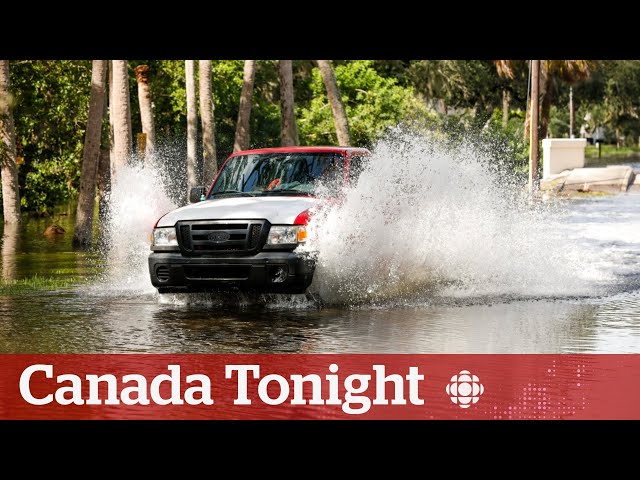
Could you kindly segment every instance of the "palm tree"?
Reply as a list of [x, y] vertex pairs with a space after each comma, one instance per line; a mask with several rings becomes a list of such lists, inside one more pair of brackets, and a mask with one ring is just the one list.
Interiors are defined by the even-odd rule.
[[250, 144], [250, 117], [252, 105], [252, 99], [255, 76], [255, 60], [245, 60], [243, 78], [243, 85], [241, 93], [239, 109], [236, 130], [234, 145], [234, 152], [242, 150], [248, 149]]
[[[564, 81], [573, 85], [588, 78], [597, 65], [595, 61], [591, 60], [541, 60], [540, 85], [540, 111], [539, 138], [545, 138], [547, 134], [550, 117], [550, 109], [554, 94], [560, 81]], [[514, 60], [493, 60], [499, 75], [503, 78], [514, 79]], [[527, 107], [527, 116], [525, 124], [525, 138], [529, 138], [529, 104]]]
[[16, 144], [14, 123], [12, 111], [12, 97], [10, 91], [9, 60], [0, 60], [0, 173], [2, 181], [3, 215], [5, 224], [19, 224], [21, 219], [20, 214], [20, 201], [18, 175], [16, 159]]
[[113, 139], [112, 176], [115, 178], [121, 167], [127, 165], [132, 149], [132, 134], [129, 89], [128, 64], [127, 60], [111, 60], [112, 73], [112, 92], [110, 92], [110, 99], [113, 103], [110, 106], [110, 114], [112, 117]]
[[197, 127], [197, 106], [195, 84], [195, 66], [193, 60], [185, 60], [186, 89], [187, 105], [187, 177], [188, 189], [195, 187], [198, 183], [197, 179], [196, 166]]
[[315, 60], [323, 80], [327, 92], [327, 96], [332, 109], [338, 142], [340, 146], [351, 146], [350, 132], [348, 120], [345, 108], [340, 91], [338, 87], [334, 71], [329, 60]]
[[79, 194], [73, 239], [74, 246], [86, 246], [91, 244], [94, 207], [95, 203], [96, 179], [100, 153], [100, 145], [106, 83], [106, 75], [108, 67], [108, 60], [92, 60], [92, 74], [90, 100], [88, 118], [83, 155]]
[[155, 153], [155, 134], [153, 108], [151, 93], [149, 85], [149, 79], [150, 67], [147, 65], [139, 65], [135, 68], [138, 90], [138, 98], [141, 118], [142, 130], [145, 135], [145, 159], [152, 159]]
[[550, 109], [553, 97], [557, 90], [558, 84], [561, 80], [572, 86], [579, 82], [588, 79], [596, 65], [595, 61], [589, 60], [546, 60], [541, 62], [541, 70], [540, 93], [541, 98], [540, 113], [540, 138], [546, 138], [550, 119]]
[[203, 161], [203, 185], [210, 185], [217, 172], [216, 148], [215, 135], [214, 109], [212, 83], [212, 60], [199, 60], [199, 82], [200, 104], [200, 113], [202, 125]]
[[[514, 80], [514, 74], [513, 65], [511, 60], [494, 60], [494, 64], [496, 68], [499, 77], [505, 79]], [[503, 87], [502, 93], [503, 101], [502, 112], [503, 116], [502, 121], [502, 127], [506, 128], [508, 124], [510, 104], [510, 91]]]
[[502, 78], [513, 79], [515, 74], [514, 73], [514, 60], [493, 60], [494, 64], [496, 68], [498, 75]]
[[299, 143], [295, 114], [292, 64], [292, 60], [279, 60], [279, 67], [280, 91], [281, 113], [281, 146], [287, 146], [298, 145]]

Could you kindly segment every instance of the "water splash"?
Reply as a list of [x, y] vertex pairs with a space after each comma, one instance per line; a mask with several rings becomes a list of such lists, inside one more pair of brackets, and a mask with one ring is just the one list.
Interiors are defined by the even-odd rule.
[[[160, 302], [181, 305], [201, 304], [214, 306], [234, 304], [238, 306], [261, 303], [274, 308], [316, 308], [319, 302], [343, 305], [409, 305], [443, 299], [449, 303], [513, 298], [586, 296], [601, 294], [603, 286], [615, 278], [610, 269], [602, 269], [597, 249], [587, 248], [575, 232], [567, 228], [566, 210], [552, 203], [531, 203], [521, 182], [505, 173], [485, 149], [468, 141], [453, 147], [440, 139], [395, 129], [374, 147], [372, 157], [356, 184], [346, 191], [342, 203], [330, 203], [316, 214], [309, 227], [310, 238], [305, 248], [319, 252], [318, 264], [311, 290], [313, 297], [268, 295], [246, 296], [216, 294], [175, 294], [158, 296]], [[181, 154], [174, 149], [159, 150], [156, 164], [123, 166], [112, 187], [106, 231], [106, 256], [108, 267], [103, 282], [95, 287], [117, 295], [157, 295], [148, 275], [149, 235], [158, 217], [184, 203], [185, 175]]]
[[177, 207], [186, 189], [183, 185], [184, 173], [175, 159], [180, 158], [173, 149], [164, 147], [156, 152], [155, 161], [145, 164], [133, 161], [121, 168], [112, 180], [111, 190], [108, 200], [108, 209], [104, 232], [103, 254], [106, 259], [107, 268], [101, 283], [95, 288], [104, 288], [111, 294], [126, 295], [157, 294], [150, 281], [147, 261], [150, 250], [150, 235], [156, 222], [161, 216]]
[[561, 228], [562, 212], [553, 204], [532, 204], [520, 182], [499, 172], [494, 159], [469, 141], [453, 147], [440, 140], [396, 129], [373, 148], [373, 156], [354, 187], [345, 192], [344, 202], [331, 205], [318, 213], [310, 225], [310, 240], [307, 248], [319, 251], [318, 265], [311, 289], [329, 303], [348, 304], [368, 302], [405, 303], [409, 301], [428, 301], [434, 297], [525, 297], [591, 295], [595, 290], [594, 279], [602, 279], [584, 249]]

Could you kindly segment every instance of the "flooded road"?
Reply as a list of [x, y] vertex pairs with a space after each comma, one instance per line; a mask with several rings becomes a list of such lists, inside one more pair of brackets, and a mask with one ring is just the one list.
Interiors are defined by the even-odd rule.
[[27, 294], [0, 299], [0, 352], [5, 353], [310, 353], [560, 353], [579, 352], [640, 353], [640, 327], [637, 314], [640, 303], [640, 295], [637, 291], [604, 298], [576, 300], [536, 300], [462, 306], [430, 306], [348, 309], [307, 307], [284, 302], [280, 305], [241, 305], [221, 307], [217, 305], [187, 305], [159, 300], [153, 296], [122, 298], [89, 295], [75, 291], [33, 295]]
[[[71, 231], [73, 212], [46, 220], [31, 220], [18, 231], [17, 239], [4, 232], [2, 255], [3, 279], [78, 276], [90, 279], [77, 286], [47, 291], [37, 290], [0, 294], [0, 353], [586, 353], [640, 353], [640, 195], [621, 195], [562, 200], [545, 214], [546, 221], [526, 220], [538, 230], [531, 242], [514, 249], [515, 239], [524, 236], [512, 219], [497, 226], [504, 230], [517, 230], [517, 236], [491, 234], [496, 243], [487, 245], [483, 236], [498, 220], [498, 214], [477, 219], [483, 230], [469, 229], [460, 236], [429, 238], [421, 231], [421, 238], [432, 242], [426, 255], [412, 254], [412, 261], [425, 258], [415, 269], [397, 261], [384, 271], [389, 285], [402, 286], [398, 291], [372, 295], [369, 287], [356, 301], [322, 302], [305, 296], [187, 295], [158, 295], [149, 282], [146, 270], [147, 245], [121, 256], [117, 268], [101, 254], [73, 251], [70, 233], [48, 240], [41, 233], [52, 220]], [[449, 274], [441, 283], [415, 284], [415, 274], [428, 260], [430, 270]], [[319, 270], [319, 288], [327, 290], [327, 282], [339, 284], [331, 257]], [[370, 285], [381, 285], [381, 277], [366, 269], [371, 264], [364, 261], [357, 267]], [[355, 265], [345, 265], [348, 275], [341, 280], [348, 286]], [[130, 220], [148, 235], [148, 221]], [[468, 218], [465, 204], [459, 203], [455, 211]], [[448, 205], [455, 204], [455, 197], [444, 197]], [[463, 242], [477, 234], [471, 247]], [[453, 223], [451, 228], [459, 232], [462, 227]], [[379, 250], [387, 248], [378, 240]], [[362, 276], [351, 283], [363, 282]]]

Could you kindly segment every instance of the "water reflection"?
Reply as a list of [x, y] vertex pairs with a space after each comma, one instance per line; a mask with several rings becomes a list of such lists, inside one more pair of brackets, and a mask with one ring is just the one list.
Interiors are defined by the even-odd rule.
[[[441, 305], [369, 309], [323, 308], [294, 309], [274, 308], [264, 304], [212, 306], [211, 304], [190, 305], [161, 303], [153, 296], [124, 298], [77, 291], [61, 292], [51, 296], [27, 296], [9, 299], [0, 297], [0, 350], [4, 353], [87, 353], [371, 353], [549, 353], [618, 351], [621, 347], [598, 316], [602, 311], [598, 302], [558, 301], [523, 301], [492, 305], [447, 306]], [[640, 352], [637, 343], [624, 345], [625, 351]], [[628, 334], [629, 329], [621, 327], [620, 332]], [[609, 343], [603, 343], [602, 337], [609, 339]], [[637, 297], [633, 309], [639, 306]], [[640, 333], [636, 324], [636, 338]]]

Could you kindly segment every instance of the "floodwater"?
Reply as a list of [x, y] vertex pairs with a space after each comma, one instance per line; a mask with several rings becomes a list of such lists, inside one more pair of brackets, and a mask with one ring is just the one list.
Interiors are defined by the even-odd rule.
[[[2, 231], [2, 278], [85, 276], [88, 280], [77, 287], [0, 295], [0, 353], [604, 353], [640, 353], [640, 195], [630, 194], [553, 201], [530, 214], [518, 207], [510, 214], [513, 197], [496, 193], [495, 179], [482, 177], [471, 162], [451, 162], [451, 157], [430, 150], [427, 187], [416, 184], [405, 191], [387, 191], [364, 172], [359, 186], [340, 207], [324, 217], [319, 242], [323, 255], [313, 287], [315, 296], [249, 296], [242, 294], [158, 295], [147, 278], [146, 263], [148, 232], [156, 217], [174, 206], [169, 198], [149, 201], [156, 188], [142, 189], [140, 171], [130, 171], [128, 177], [149, 200], [144, 203], [130, 197], [112, 206], [118, 220], [111, 220], [108, 251], [84, 253], [70, 247], [74, 210], [70, 207], [48, 219], [29, 220], [18, 232]], [[402, 152], [403, 158], [416, 158], [402, 171], [385, 173], [413, 179], [426, 149], [413, 143]], [[474, 181], [463, 186], [452, 185], [443, 171], [456, 167]], [[63, 226], [68, 232], [51, 239], [41, 234], [52, 221]], [[382, 145], [376, 154], [393, 156], [398, 149]], [[346, 223], [357, 236], [344, 243]], [[384, 200], [384, 205], [372, 205], [371, 191]], [[368, 202], [371, 209], [364, 217], [355, 214]], [[386, 210], [386, 220], [376, 221], [375, 214]], [[391, 218], [387, 214], [394, 205], [400, 206]], [[356, 233], [369, 224], [366, 236]], [[351, 222], [339, 222], [346, 214]]]

